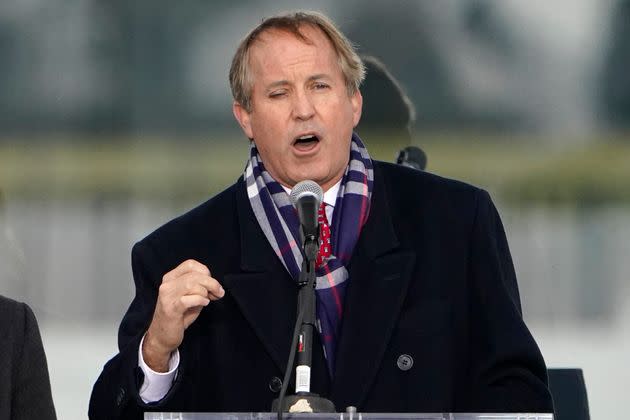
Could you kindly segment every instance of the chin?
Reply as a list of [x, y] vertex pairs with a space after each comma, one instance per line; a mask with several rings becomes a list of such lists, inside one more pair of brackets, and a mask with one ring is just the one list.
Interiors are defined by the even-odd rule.
[[325, 177], [321, 175], [321, 173], [317, 171], [305, 171], [300, 173], [299, 173], [293, 178], [297, 180], [296, 182], [299, 182], [305, 180], [311, 180], [320, 183]]

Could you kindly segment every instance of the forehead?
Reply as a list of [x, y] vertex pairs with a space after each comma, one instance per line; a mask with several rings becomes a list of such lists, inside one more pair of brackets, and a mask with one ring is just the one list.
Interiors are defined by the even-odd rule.
[[327, 71], [341, 71], [333, 45], [321, 29], [308, 25], [301, 25], [300, 32], [306, 39], [302, 39], [287, 30], [272, 28], [261, 33], [251, 45], [249, 63], [254, 73], [266, 75], [275, 71], [286, 71], [302, 64], [331, 67]]

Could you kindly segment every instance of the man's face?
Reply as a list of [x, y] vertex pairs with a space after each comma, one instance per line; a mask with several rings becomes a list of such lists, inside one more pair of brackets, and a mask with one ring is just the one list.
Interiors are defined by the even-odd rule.
[[337, 56], [328, 38], [319, 29], [306, 25], [301, 27], [301, 31], [312, 44], [307, 44], [289, 33], [273, 29], [263, 32], [250, 48], [250, 73], [253, 83], [251, 95], [251, 113], [236, 103], [232, 106], [234, 114], [248, 138], [253, 138], [266, 168], [275, 180], [288, 187], [306, 179], [314, 180], [326, 191], [342, 177], [348, 162], [352, 130], [358, 123], [361, 115], [362, 97], [358, 91], [349, 97]]

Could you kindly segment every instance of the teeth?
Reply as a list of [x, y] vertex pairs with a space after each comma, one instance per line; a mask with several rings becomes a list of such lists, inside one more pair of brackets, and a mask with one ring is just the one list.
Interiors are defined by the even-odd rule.
[[298, 140], [303, 140], [314, 137], [314, 135], [304, 135], [300, 137], [299, 136]]

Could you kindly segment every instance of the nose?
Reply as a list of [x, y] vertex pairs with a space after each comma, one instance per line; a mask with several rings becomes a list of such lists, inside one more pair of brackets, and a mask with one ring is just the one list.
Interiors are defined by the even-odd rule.
[[315, 113], [315, 108], [309, 95], [305, 92], [297, 92], [293, 97], [293, 113], [295, 118], [299, 120], [307, 120], [313, 117]]

